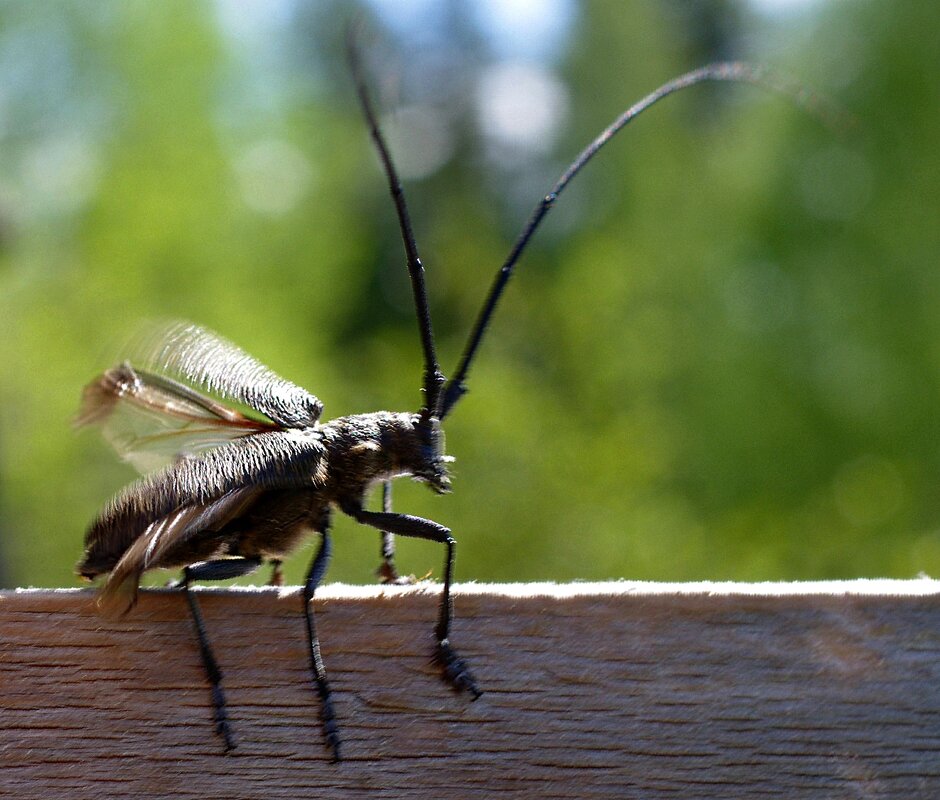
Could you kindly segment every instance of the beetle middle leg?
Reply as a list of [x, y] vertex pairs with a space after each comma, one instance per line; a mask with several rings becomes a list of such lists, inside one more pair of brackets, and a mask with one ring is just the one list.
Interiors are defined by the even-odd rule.
[[[390, 531], [380, 530], [382, 562], [375, 573], [383, 584], [398, 584], [400, 577], [394, 563], [395, 548], [394, 533]], [[391, 512], [392, 506], [392, 489], [390, 479], [382, 482], [382, 506], [383, 512]]]
[[222, 673], [216, 660], [209, 641], [199, 604], [194, 593], [190, 591], [190, 585], [193, 580], [223, 580], [247, 574], [258, 568], [261, 563], [260, 559], [231, 558], [197, 563], [184, 568], [182, 579], [176, 584], [182, 588], [190, 610], [206, 675], [211, 688], [216, 731], [223, 739], [225, 752], [229, 752], [236, 746], [228, 719], [225, 694], [221, 684], [222, 680]]
[[[375, 572], [382, 584], [409, 585], [416, 583], [414, 575], [400, 576], [394, 563], [395, 549], [394, 532], [386, 530], [380, 530], [382, 562]], [[385, 480], [382, 485], [382, 509], [384, 513], [392, 513], [392, 485], [390, 480]]]
[[466, 664], [451, 647], [449, 639], [453, 612], [453, 604], [450, 592], [454, 567], [456, 542], [448, 528], [430, 520], [410, 515], [385, 512], [373, 512], [357, 508], [351, 515], [358, 521], [376, 528], [404, 536], [424, 539], [445, 544], [446, 552], [444, 583], [438, 622], [435, 631], [436, 642], [435, 661], [441, 666], [444, 678], [458, 690], [467, 690], [476, 700], [482, 693]]

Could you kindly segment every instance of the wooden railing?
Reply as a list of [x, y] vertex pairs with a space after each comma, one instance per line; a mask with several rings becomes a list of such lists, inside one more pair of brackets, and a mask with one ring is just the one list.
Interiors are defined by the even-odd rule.
[[115, 623], [99, 617], [90, 590], [0, 591], [0, 796], [23, 798], [149, 797], [184, 798], [494, 798], [940, 798], [940, 582], [925, 580], [815, 584], [664, 584], [464, 585], [457, 588], [454, 645], [471, 665], [485, 693], [476, 703], [441, 682], [429, 657], [439, 586], [391, 589], [326, 586], [315, 599], [319, 631], [344, 743], [344, 762], [332, 764], [322, 742], [318, 699], [311, 685], [298, 590], [199, 590], [203, 613], [223, 674], [238, 748], [225, 756], [211, 722], [210, 700], [184, 599], [172, 590], [145, 591], [133, 614]]

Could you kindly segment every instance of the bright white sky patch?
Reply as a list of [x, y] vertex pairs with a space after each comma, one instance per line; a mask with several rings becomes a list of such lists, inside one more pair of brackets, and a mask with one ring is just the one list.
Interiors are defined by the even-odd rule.
[[444, 5], [437, 0], [370, 0], [371, 5], [387, 26], [399, 34], [409, 34], [413, 37], [420, 32], [419, 28], [436, 27]]
[[434, 173], [448, 160], [453, 150], [453, 138], [442, 115], [429, 106], [412, 105], [401, 108], [382, 120], [382, 128], [388, 140], [391, 151], [395, 154], [397, 169], [401, 178], [408, 180], [418, 180]]
[[21, 192], [15, 209], [31, 215], [66, 213], [76, 211], [93, 193], [99, 177], [99, 162], [94, 147], [87, 137], [67, 135], [58, 138], [51, 138], [33, 147], [24, 157], [21, 166], [21, 176], [18, 182]]
[[279, 29], [284, 28], [290, 21], [293, 11], [294, 4], [292, 0], [216, 0], [215, 7], [218, 20], [225, 31], [234, 40], [243, 42], [250, 41], [255, 44], [268, 38]]
[[313, 168], [306, 156], [294, 145], [279, 139], [267, 139], [255, 143], [246, 149], [233, 163], [244, 203], [255, 212], [275, 216], [286, 213], [295, 207], [306, 194], [315, 177]]
[[[510, 57], [552, 61], [562, 52], [575, 14], [574, 0], [468, 0], [459, 6], [460, 11], [467, 13], [495, 55], [502, 58]], [[438, 0], [370, 0], [371, 5], [386, 25], [400, 35], [407, 35], [413, 41], [429, 29], [434, 30], [446, 24], [446, 5]]]
[[574, 7], [571, 0], [477, 0], [472, 8], [473, 17], [497, 55], [503, 57], [554, 60], [552, 56], [562, 49], [574, 16]]
[[817, 6], [821, 4], [823, 0], [749, 0], [750, 4], [757, 13], [770, 17], [794, 16], [812, 10]]
[[502, 145], [529, 150], [549, 151], [560, 124], [567, 111], [568, 97], [565, 88], [548, 70], [529, 64], [509, 63], [493, 67], [482, 73], [477, 90], [477, 101], [480, 124], [484, 134]]

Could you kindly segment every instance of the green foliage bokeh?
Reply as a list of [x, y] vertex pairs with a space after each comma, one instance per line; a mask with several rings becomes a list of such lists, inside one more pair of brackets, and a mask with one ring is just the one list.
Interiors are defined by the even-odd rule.
[[[448, 450], [456, 457], [454, 495], [442, 498], [404, 480], [396, 484], [396, 508], [446, 523], [459, 539], [459, 579], [798, 579], [940, 572], [940, 428], [936, 411], [940, 370], [940, 193], [939, 13], [933, 4], [808, 4], [787, 16], [766, 18], [742, 3], [626, 4], [611, 2], [576, 6], [561, 50], [543, 61], [567, 91], [568, 110], [548, 150], [501, 159], [488, 150], [474, 115], [473, 93], [483, 71], [504, 60], [456, 9], [435, 32], [388, 30], [374, 17], [365, 28], [375, 89], [395, 128], [394, 106], [425, 104], [447, 119], [452, 154], [431, 174], [405, 183], [424, 259], [445, 372], [454, 364], [489, 282], [531, 207], [584, 144], [628, 104], [673, 75], [719, 57], [742, 57], [778, 66], [834, 96], [857, 117], [854, 129], [840, 138], [791, 105], [748, 87], [707, 86], [670, 98], [610, 145], [565, 194], [521, 263], [471, 375], [470, 392], [447, 425]], [[276, 5], [291, 16], [248, 46], [222, 24], [218, 3], [5, 4], [0, 9], [0, 70], [5, 76], [0, 147], [0, 576], [5, 585], [70, 585], [85, 526], [105, 499], [134, 476], [92, 433], [75, 434], [69, 426], [82, 385], [120, 355], [120, 345], [145, 319], [189, 318], [217, 330], [326, 402], [326, 416], [419, 405], [420, 351], [393, 210], [356, 106], [342, 55], [346, 4]], [[375, 534], [338, 518], [333, 580], [370, 581], [379, 556]], [[402, 570], [439, 575], [441, 552], [426, 543], [400, 542]], [[287, 565], [287, 579], [299, 582], [308, 558], [301, 554]]]

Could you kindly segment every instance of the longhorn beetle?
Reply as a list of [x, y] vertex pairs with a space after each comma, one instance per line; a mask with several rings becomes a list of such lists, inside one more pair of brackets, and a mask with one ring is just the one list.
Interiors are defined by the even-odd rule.
[[[817, 96], [763, 68], [735, 62], [714, 64], [676, 77], [631, 106], [584, 149], [535, 208], [493, 282], [452, 377], [448, 381], [439, 367], [422, 266], [401, 184], [376, 117], [354, 44], [349, 44], [349, 59], [358, 99], [387, 180], [399, 222], [424, 357], [422, 405], [417, 412], [379, 412], [347, 416], [320, 423], [322, 404], [314, 395], [281, 378], [229, 342], [198, 326], [178, 322], [163, 328], [142, 347], [137, 360], [109, 369], [86, 386], [77, 424], [99, 423], [117, 451], [145, 472], [153, 466], [153, 453], [162, 449], [172, 462], [131, 483], [102, 510], [86, 533], [84, 554], [76, 569], [86, 580], [108, 574], [98, 604], [119, 615], [133, 607], [142, 573], [155, 568], [183, 568], [177, 584], [188, 602], [212, 698], [215, 726], [227, 752], [235, 746], [220, 674], [191, 582], [232, 578], [253, 572], [266, 562], [273, 566], [272, 583], [280, 583], [280, 562], [312, 532], [321, 535], [320, 545], [308, 571], [302, 595], [313, 681], [319, 694], [326, 745], [337, 761], [341, 755], [341, 740], [315, 626], [313, 598], [331, 555], [330, 522], [334, 508], [382, 532], [383, 562], [379, 572], [386, 581], [395, 581], [392, 535], [438, 541], [446, 549], [442, 594], [434, 638], [434, 658], [447, 682], [477, 699], [482, 693], [472, 673], [451, 645], [452, 599], [455, 541], [448, 528], [434, 521], [391, 511], [390, 480], [409, 475], [441, 494], [451, 491], [441, 425], [467, 390], [466, 378], [501, 295], [530, 239], [569, 182], [617, 132], [661, 98], [704, 81], [747, 82], [782, 94], [825, 119], [829, 115]], [[377, 483], [383, 486], [383, 511], [366, 510], [365, 497]], [[250, 417], [220, 401], [237, 401], [258, 413]]]

